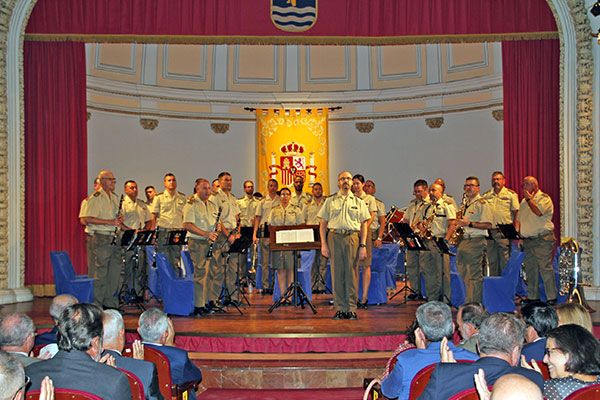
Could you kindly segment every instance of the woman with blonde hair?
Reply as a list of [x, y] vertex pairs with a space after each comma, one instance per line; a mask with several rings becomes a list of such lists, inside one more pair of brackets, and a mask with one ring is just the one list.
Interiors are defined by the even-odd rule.
[[575, 324], [581, 326], [587, 330], [592, 333], [592, 323], [590, 315], [588, 311], [581, 304], [577, 303], [565, 303], [557, 306], [556, 309], [559, 321], [559, 326], [570, 324]]

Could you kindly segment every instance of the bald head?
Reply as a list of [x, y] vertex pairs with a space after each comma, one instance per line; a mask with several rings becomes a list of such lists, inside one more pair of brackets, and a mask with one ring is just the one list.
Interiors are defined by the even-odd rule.
[[440, 185], [442, 189], [442, 191], [445, 191], [446, 186], [445, 182], [442, 178], [438, 178], [433, 182], [436, 184]]
[[54, 297], [51, 304], [49, 309], [49, 313], [56, 323], [57, 322], [63, 310], [70, 306], [78, 303], [78, 299], [73, 296], [69, 294], [62, 294]]
[[494, 384], [490, 400], [519, 400], [523, 399], [536, 400], [543, 400], [543, 396], [541, 391], [535, 383], [521, 375], [515, 374], [508, 374], [499, 378]]

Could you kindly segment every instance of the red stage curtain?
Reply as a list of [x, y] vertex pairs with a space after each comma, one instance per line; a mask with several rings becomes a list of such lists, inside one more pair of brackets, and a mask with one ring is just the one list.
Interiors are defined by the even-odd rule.
[[504, 171], [510, 186], [515, 188], [521, 199], [522, 195], [521, 183], [524, 177], [530, 175], [538, 178], [541, 190], [551, 195], [554, 205], [554, 221], [556, 235], [560, 238], [560, 188], [559, 165], [559, 71], [560, 48], [558, 40], [541, 40], [537, 41], [502, 42], [504, 115]]
[[276, 28], [270, 20], [270, 1], [210, 0], [52, 0], [39, 0], [32, 13], [26, 33], [119, 34], [150, 35], [184, 35], [299, 36], [387, 36], [504, 33], [548, 31], [556, 31], [557, 27], [546, 0], [379, 0], [375, 1], [355, 0], [318, 0], [318, 12], [316, 24], [309, 31], [298, 33], [287, 33]]
[[24, 42], [25, 132], [25, 285], [33, 285], [36, 295], [45, 289], [37, 286], [54, 282], [49, 254], [51, 250], [67, 250], [79, 274], [87, 270], [82, 228], [77, 219], [80, 203], [86, 194], [87, 182], [86, 70], [84, 45], [79, 43]]

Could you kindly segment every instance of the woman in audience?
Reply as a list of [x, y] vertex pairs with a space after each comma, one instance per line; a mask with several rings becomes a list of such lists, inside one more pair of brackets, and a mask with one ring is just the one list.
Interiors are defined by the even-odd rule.
[[[549, 400], [562, 400], [574, 391], [587, 386], [600, 383], [600, 344], [591, 333], [581, 326], [573, 324], [567, 324], [556, 328], [547, 333], [547, 340], [544, 361], [548, 366], [551, 379], [545, 382], [544, 389], [544, 397]], [[522, 366], [531, 368], [523, 359]], [[532, 368], [539, 370], [535, 362]]]
[[581, 304], [577, 303], [564, 303], [556, 307], [556, 311], [558, 316], [559, 322], [559, 326], [569, 324], [574, 324], [579, 325], [583, 327], [592, 333], [592, 323], [590, 315], [588, 311]]

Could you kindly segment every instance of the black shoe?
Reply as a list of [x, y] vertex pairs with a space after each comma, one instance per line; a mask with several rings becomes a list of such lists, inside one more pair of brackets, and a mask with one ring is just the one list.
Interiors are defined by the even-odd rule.
[[368, 310], [366, 309], [368, 309], [367, 302], [362, 303], [364, 302], [357, 301], [357, 307], [360, 309]]
[[190, 314], [190, 316], [195, 317], [201, 317], [203, 314], [204, 316], [204, 308], [202, 307], [194, 307], [194, 311]]
[[413, 294], [411, 294], [407, 296], [407, 300], [415, 301], [420, 299], [418, 298], [422, 297], [419, 294], [415, 293]]
[[357, 314], [354, 312], [350, 312], [346, 313], [346, 319], [353, 320], [354, 320], [358, 319]]
[[346, 315], [345, 313], [341, 311], [337, 311], [333, 318], [335, 320], [337, 320], [346, 319]]

